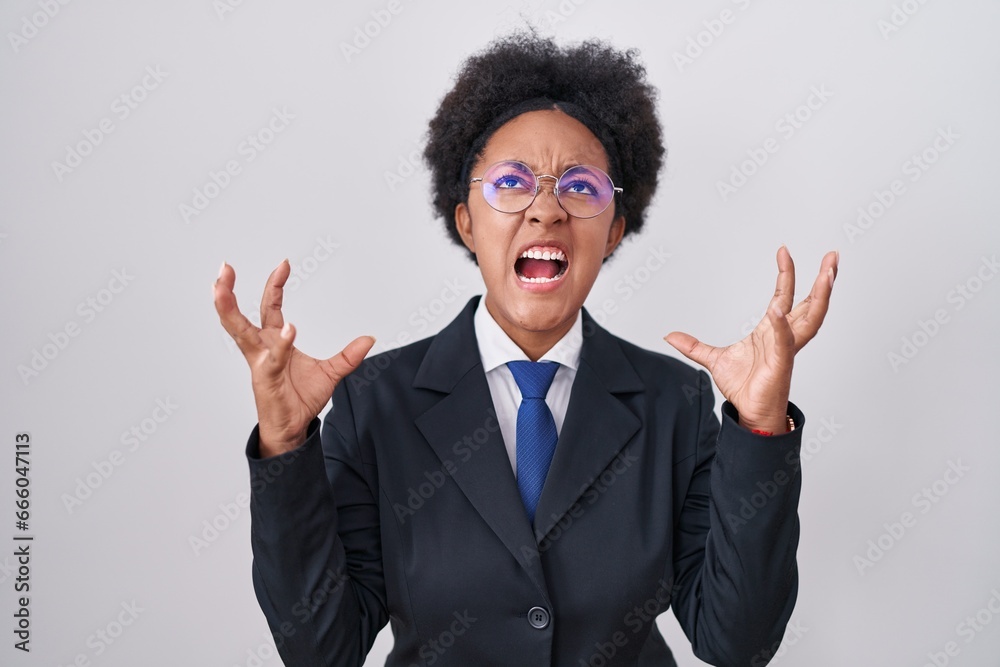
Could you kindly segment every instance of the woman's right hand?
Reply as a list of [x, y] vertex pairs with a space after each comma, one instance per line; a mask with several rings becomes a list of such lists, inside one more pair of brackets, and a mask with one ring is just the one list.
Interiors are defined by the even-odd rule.
[[308, 424], [319, 414], [330, 399], [337, 384], [360, 364], [375, 342], [372, 336], [359, 336], [337, 354], [327, 359], [314, 359], [294, 348], [295, 328], [284, 320], [281, 310], [284, 286], [291, 270], [287, 258], [269, 275], [261, 302], [261, 328], [255, 326], [239, 311], [234, 293], [235, 270], [224, 262], [213, 288], [215, 306], [223, 326], [234, 339], [250, 366], [253, 391], [258, 414], [260, 457], [274, 456], [294, 449], [305, 441]]

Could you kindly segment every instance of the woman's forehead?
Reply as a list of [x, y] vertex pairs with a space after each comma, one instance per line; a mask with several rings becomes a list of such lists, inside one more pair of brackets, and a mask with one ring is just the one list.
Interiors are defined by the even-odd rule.
[[578, 164], [590, 164], [607, 170], [607, 157], [603, 146], [599, 140], [583, 123], [559, 110], [538, 110], [524, 113], [510, 120], [493, 133], [484, 148], [482, 162], [488, 164], [501, 160], [517, 160], [540, 172], [553, 169], [561, 171]]

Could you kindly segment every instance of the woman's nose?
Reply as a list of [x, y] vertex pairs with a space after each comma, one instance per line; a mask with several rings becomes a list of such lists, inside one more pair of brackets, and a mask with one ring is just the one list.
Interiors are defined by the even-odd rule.
[[555, 192], [557, 181], [556, 177], [547, 175], [537, 176], [538, 189], [532, 203], [525, 212], [528, 220], [534, 222], [557, 222], [566, 220], [567, 214], [561, 205]]

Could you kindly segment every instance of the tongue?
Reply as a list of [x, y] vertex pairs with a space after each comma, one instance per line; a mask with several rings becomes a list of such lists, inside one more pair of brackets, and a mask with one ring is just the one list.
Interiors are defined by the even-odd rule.
[[539, 278], [537, 277], [551, 278], [555, 277], [559, 272], [560, 266], [559, 262], [555, 260], [550, 260], [527, 258], [523, 258], [519, 260], [519, 273], [528, 278]]

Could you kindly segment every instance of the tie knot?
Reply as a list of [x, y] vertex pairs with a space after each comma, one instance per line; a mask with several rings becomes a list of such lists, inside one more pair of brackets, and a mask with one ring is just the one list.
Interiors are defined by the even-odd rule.
[[510, 369], [522, 395], [522, 399], [531, 398], [544, 399], [560, 364], [552, 362], [512, 361], [507, 363], [508, 368]]

